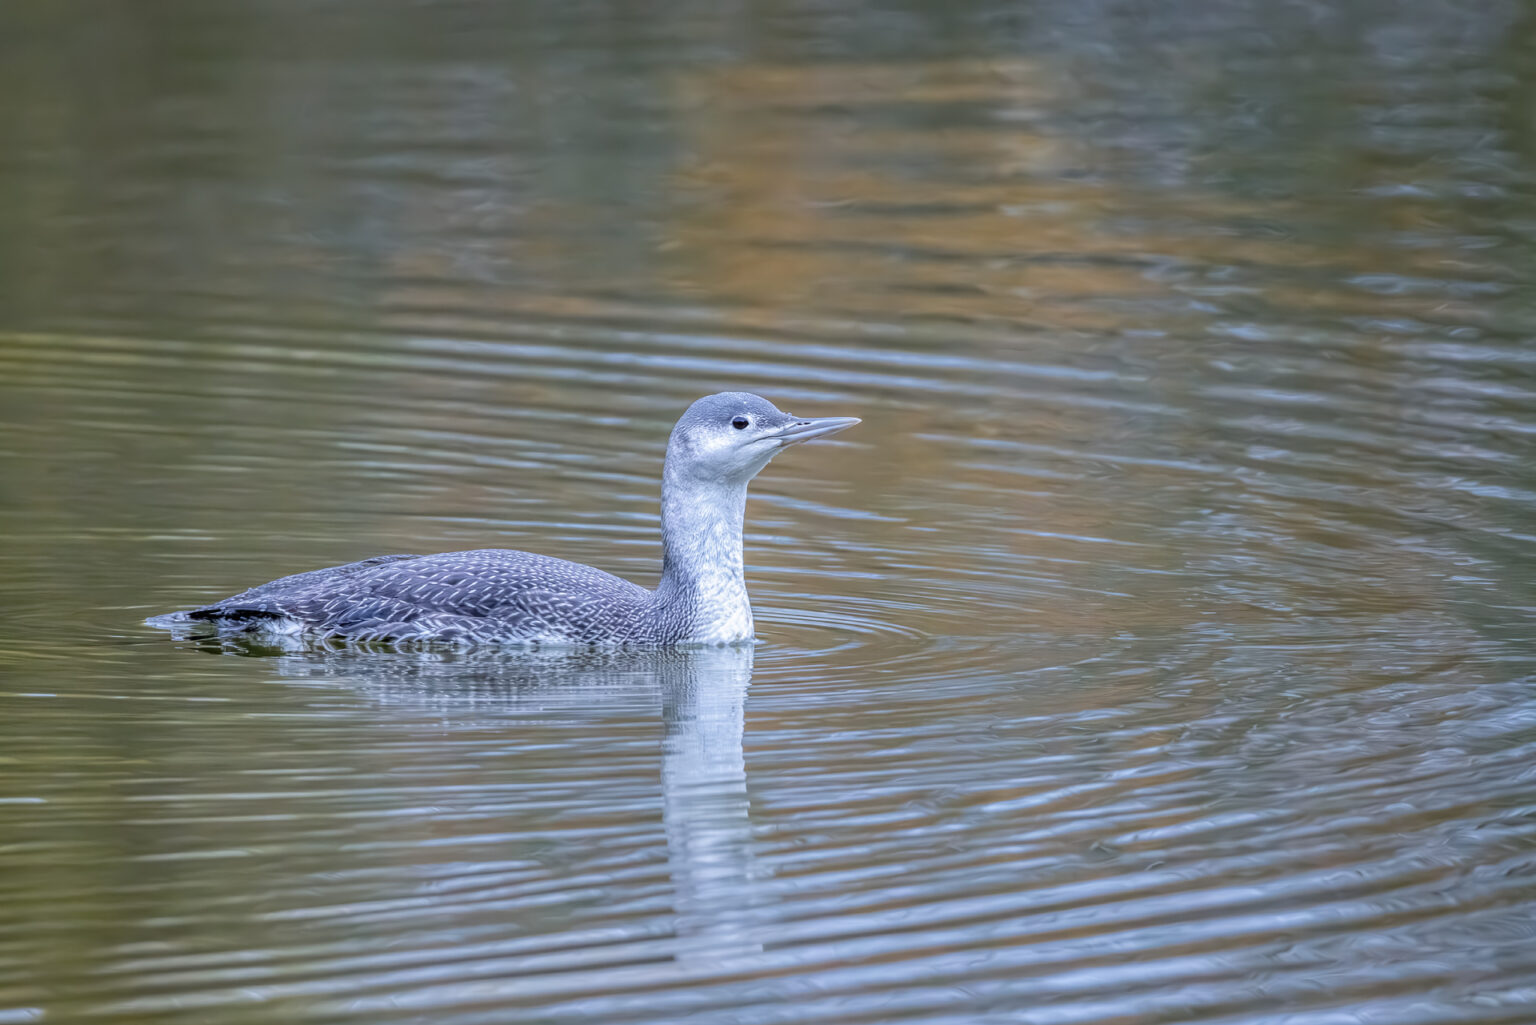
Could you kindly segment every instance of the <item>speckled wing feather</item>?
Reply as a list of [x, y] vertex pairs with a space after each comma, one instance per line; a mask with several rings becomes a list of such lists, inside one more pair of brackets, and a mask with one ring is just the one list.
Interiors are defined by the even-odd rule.
[[425, 639], [459, 641], [590, 643], [636, 638], [651, 593], [620, 578], [585, 565], [516, 550], [484, 549], [424, 556], [392, 555], [282, 578], [188, 613], [190, 620], [215, 620], [226, 626], [260, 626], [260, 620], [281, 620], [307, 633], [352, 640], [395, 641]]

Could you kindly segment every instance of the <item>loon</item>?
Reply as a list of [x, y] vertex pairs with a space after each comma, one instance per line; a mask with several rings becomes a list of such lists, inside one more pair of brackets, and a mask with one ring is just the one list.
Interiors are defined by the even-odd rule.
[[838, 432], [862, 422], [852, 417], [801, 418], [789, 415], [755, 394], [725, 391], [699, 399], [678, 420], [670, 435], [663, 470], [661, 524], [664, 560], [659, 585], [652, 591], [590, 566], [517, 550], [485, 549], [426, 555], [386, 555], [280, 578], [203, 607], [151, 618], [147, 625], [195, 636], [261, 635], [324, 642], [352, 642], [618, 646], [723, 645], [752, 641], [754, 623], [744, 579], [742, 533], [747, 484], [775, 455], [791, 445]]

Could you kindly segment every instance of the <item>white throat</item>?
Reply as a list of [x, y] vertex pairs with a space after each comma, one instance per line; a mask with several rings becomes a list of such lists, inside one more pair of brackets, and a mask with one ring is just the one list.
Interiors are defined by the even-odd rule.
[[685, 640], [701, 643], [733, 643], [753, 639], [754, 625], [744, 577], [742, 534], [747, 484], [689, 480], [669, 469], [664, 475], [662, 503], [663, 575], [656, 594], [667, 615], [686, 615], [689, 626]]

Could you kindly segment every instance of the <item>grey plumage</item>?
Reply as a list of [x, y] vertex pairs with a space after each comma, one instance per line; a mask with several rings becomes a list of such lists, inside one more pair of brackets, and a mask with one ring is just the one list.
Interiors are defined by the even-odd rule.
[[721, 393], [698, 400], [680, 418], [669, 441], [662, 486], [663, 574], [654, 592], [590, 566], [516, 550], [486, 549], [430, 555], [390, 555], [280, 578], [203, 607], [150, 620], [150, 624], [185, 635], [245, 633], [298, 640], [596, 645], [667, 645], [683, 643], [734, 643], [752, 639], [753, 625], [742, 569], [741, 532], [747, 482], [779, 451], [793, 443], [829, 434], [860, 422], [851, 418], [800, 419], [784, 413], [760, 397], [746, 393]]
[[610, 574], [576, 563], [515, 550], [486, 549], [430, 555], [391, 555], [282, 578], [186, 614], [191, 621], [249, 620], [255, 629], [282, 633], [284, 624], [261, 624], [259, 619], [287, 621], [325, 636], [360, 641], [434, 640], [475, 643], [508, 639], [509, 630], [518, 639], [557, 643], [665, 643], [686, 630], [667, 629], [647, 601], [650, 592]]

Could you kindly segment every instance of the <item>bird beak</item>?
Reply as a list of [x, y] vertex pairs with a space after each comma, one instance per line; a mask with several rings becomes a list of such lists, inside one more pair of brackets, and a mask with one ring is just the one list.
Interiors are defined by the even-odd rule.
[[787, 425], [769, 437], [782, 442], [784, 446], [827, 436], [859, 424], [862, 420], [852, 417], [829, 417], [813, 419], [801, 419]]

